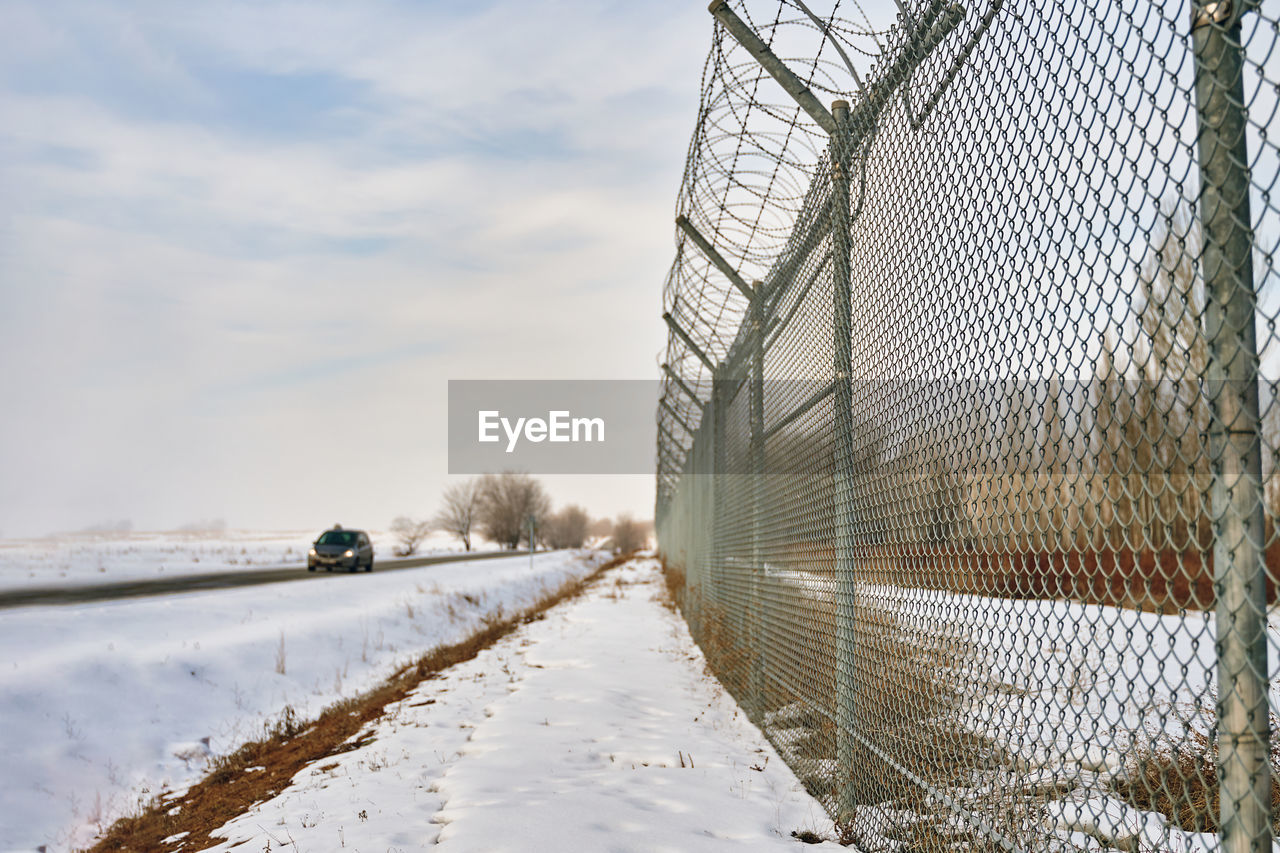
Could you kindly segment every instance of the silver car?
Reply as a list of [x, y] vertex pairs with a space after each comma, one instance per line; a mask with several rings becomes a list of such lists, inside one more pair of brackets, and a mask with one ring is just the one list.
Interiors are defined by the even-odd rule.
[[363, 567], [365, 571], [372, 572], [374, 557], [373, 547], [368, 536], [364, 531], [343, 529], [339, 526], [322, 533], [313, 545], [308, 554], [308, 571], [316, 571], [319, 567], [331, 571], [335, 568], [341, 568], [353, 573]]

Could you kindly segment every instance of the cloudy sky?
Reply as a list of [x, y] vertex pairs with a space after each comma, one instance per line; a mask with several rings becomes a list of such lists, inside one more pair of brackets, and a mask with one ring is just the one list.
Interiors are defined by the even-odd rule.
[[[4, 304], [0, 354], [0, 536], [40, 535], [128, 518], [136, 529], [163, 529], [214, 517], [239, 527], [318, 527], [336, 520], [379, 528], [397, 514], [429, 514], [447, 477], [444, 406], [450, 378], [651, 378], [662, 341], [660, 286], [674, 249], [671, 220], [712, 22], [702, 2], [441, 2], [80, 2], [0, 0], [0, 291]], [[557, 501], [582, 501], [597, 513], [652, 513], [650, 478], [565, 478], [547, 481]]]

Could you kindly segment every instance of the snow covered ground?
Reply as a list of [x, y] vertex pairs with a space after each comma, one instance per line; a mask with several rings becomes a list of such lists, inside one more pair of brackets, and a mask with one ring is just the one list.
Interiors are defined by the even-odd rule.
[[305, 719], [340, 698], [363, 691], [432, 647], [459, 641], [475, 632], [485, 617], [501, 608], [509, 613], [532, 604], [542, 593], [588, 573], [606, 557], [598, 552], [540, 554], [531, 570], [528, 555], [378, 573], [336, 576], [323, 583], [289, 583], [72, 606], [18, 608], [6, 612], [0, 622], [0, 716], [6, 724], [0, 728], [0, 850], [31, 850], [45, 843], [58, 852], [89, 841], [101, 826], [160, 790], [183, 788], [202, 774], [208, 754], [224, 754], [257, 735], [288, 706]]
[[[308, 548], [322, 530], [256, 531], [226, 530], [209, 533], [191, 532], [137, 532], [114, 534], [82, 534], [36, 539], [0, 539], [0, 589], [111, 582], [262, 567], [304, 566]], [[419, 547], [416, 556], [462, 551], [461, 542], [445, 533], [435, 531]], [[393, 534], [369, 530], [377, 558], [392, 559], [398, 542]]]
[[[709, 676], [681, 618], [657, 604], [660, 585], [655, 561], [641, 560], [611, 573], [606, 582], [413, 692], [367, 732], [368, 744], [306, 767], [287, 790], [225, 826], [220, 850], [412, 850], [437, 843], [456, 850], [689, 850], [793, 846], [792, 831], [832, 832], [831, 822], [767, 742]], [[603, 554], [540, 554], [531, 572], [527, 555], [369, 575], [339, 576], [324, 584], [284, 584], [89, 605], [15, 609], [0, 620], [0, 711], [8, 724], [0, 732], [0, 850], [66, 850], [89, 841], [107, 822], [161, 790], [180, 790], [203, 773], [208, 756], [232, 751], [291, 708], [306, 719], [337, 699], [363, 691], [427, 649], [471, 635], [500, 606], [509, 614], [598, 564]], [[1213, 850], [1215, 837], [1173, 831], [1162, 817], [1125, 806], [1105, 785], [1136, 746], [1132, 732], [1182, 734], [1187, 721], [1169, 710], [1192, 700], [1212, 678], [1213, 616], [1170, 616], [1074, 604], [949, 596], [936, 632], [968, 639], [976, 657], [955, 662], [978, 674], [955, 722], [993, 739], [1022, 762], [1021, 769], [993, 782], [1010, 788], [1067, 777], [1079, 783], [1069, 797], [1046, 805], [1037, 822], [1046, 834], [1089, 850], [1101, 839], [1140, 839], [1159, 851]], [[891, 588], [866, 586], [863, 601], [897, 601], [898, 617], [912, 621], [911, 596]], [[865, 821], [889, 828], [890, 813], [869, 806]], [[1272, 651], [1280, 644], [1280, 619], [1271, 620]]]
[[[1045, 833], [1045, 850], [1098, 849], [1099, 840], [1146, 845], [1141, 849], [1169, 853], [1201, 853], [1218, 848], [1215, 835], [1182, 832], [1158, 814], [1143, 812], [1123, 802], [1110, 788], [1137, 756], [1163, 744], [1185, 742], [1191, 732], [1211, 733], [1214, 702], [1216, 621], [1214, 614], [1193, 611], [1170, 615], [1057, 600], [1014, 600], [862, 583], [856, 595], [865, 617], [887, 635], [866, 634], [902, 656], [879, 664], [898, 673], [926, 672], [959, 689], [956, 706], [948, 710], [943, 724], [981, 736], [1006, 756], [1012, 768], [989, 776], [974, 776], [972, 789], [949, 788], [949, 795], [978, 815], [991, 804], [990, 790], [1027, 790], [1057, 784], [1070, 795], [1047, 804], [1034, 826]], [[835, 593], [830, 577], [782, 571], [772, 573], [775, 606], [782, 608], [808, 597], [812, 613], [827, 619]], [[895, 850], [892, 834], [916, 816], [865, 805], [858, 816], [863, 842], [876, 849]], [[798, 702], [766, 717], [766, 728], [778, 743], [794, 746], [800, 756], [812, 733], [792, 722], [806, 715]], [[1272, 711], [1280, 716], [1280, 611], [1272, 609], [1268, 627]], [[967, 831], [964, 821], [948, 818], [949, 825]]]
[[219, 833], [228, 841], [213, 850], [416, 850], [437, 844], [442, 851], [676, 851], [799, 849], [792, 831], [831, 832], [830, 820], [717, 683], [705, 674], [703, 659], [681, 619], [658, 603], [661, 586], [656, 560], [640, 559], [613, 571], [581, 599], [563, 604], [439, 679], [425, 682], [369, 729], [372, 741], [351, 752], [318, 761], [298, 774], [290, 788], [231, 822]]
[[[928, 625], [932, 635], [963, 639], [971, 657], [956, 659], [956, 670], [975, 673], [970, 698], [971, 729], [997, 739], [1017, 738], [1006, 745], [1036, 765], [1055, 766], [1088, 748], [1096, 761], [1115, 763], [1134, 746], [1158, 732], [1182, 736], [1187, 707], [1207, 697], [1207, 688], [1215, 681], [1215, 618], [1212, 612], [1188, 611], [1177, 616], [1059, 600], [1016, 600], [930, 591], [928, 595], [881, 585], [859, 584], [858, 596], [867, 606], [901, 625]], [[1268, 624], [1272, 708], [1280, 713], [1280, 613], [1274, 613]]]

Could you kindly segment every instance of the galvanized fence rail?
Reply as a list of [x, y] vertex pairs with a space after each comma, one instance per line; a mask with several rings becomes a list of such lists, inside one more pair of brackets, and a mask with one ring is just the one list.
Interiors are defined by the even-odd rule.
[[657, 529], [670, 584], [713, 669], [836, 821], [843, 840], [867, 850], [1271, 850], [1280, 812], [1278, 659], [1280, 368], [1277, 181], [1280, 159], [1280, 6], [1227, 0], [1153, 3], [1142, 0], [899, 0], [891, 25], [877, 30], [859, 5], [814, 9], [799, 0], [717, 0], [699, 111], [678, 203], [676, 259], [663, 290], [669, 331], [658, 423]]

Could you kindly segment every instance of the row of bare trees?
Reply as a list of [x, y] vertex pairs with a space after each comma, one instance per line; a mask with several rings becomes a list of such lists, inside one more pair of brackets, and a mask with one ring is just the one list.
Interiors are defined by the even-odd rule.
[[[939, 411], [917, 402], [916, 421], [898, 436], [889, 436], [879, 424], [860, 432], [859, 448], [866, 460], [862, 489], [882, 497], [862, 512], [866, 526], [902, 533], [905, 520], [911, 536], [925, 542], [968, 541], [1027, 552], [1077, 549], [1181, 552], [1207, 549], [1213, 535], [1208, 496], [1211, 480], [1207, 442], [1211, 418], [1204, 380], [1209, 369], [1209, 343], [1206, 331], [1207, 292], [1198, 265], [1202, 251], [1199, 224], [1189, 207], [1170, 203], [1152, 231], [1146, 257], [1126, 291], [1124, 310], [1109, 318], [1092, 351], [1092, 375], [1076, 380], [1049, 378], [994, 385], [973, 381], [971, 409], [953, 407], [955, 395], [938, 393]], [[1261, 383], [1264, 475], [1269, 522], [1280, 512], [1280, 478], [1276, 477], [1275, 455], [1280, 443], [1280, 410], [1269, 382]], [[934, 452], [922, 451], [940, 433], [952, 443]], [[903, 438], [919, 425], [918, 442]]]
[[595, 520], [579, 505], [568, 505], [553, 513], [551, 501], [540, 481], [524, 473], [504, 472], [453, 483], [444, 490], [439, 511], [432, 518], [421, 520], [401, 516], [392, 522], [391, 529], [400, 542], [398, 553], [402, 556], [411, 555], [432, 531], [442, 531], [456, 537], [469, 552], [477, 535], [506, 548], [515, 549], [529, 546], [531, 536], [536, 544], [555, 549], [584, 547], [592, 539], [603, 543], [610, 539], [613, 548], [626, 552], [642, 548], [649, 535], [644, 525], [624, 515], [615, 522], [608, 519]]
[[[1081, 399], [1054, 387], [1041, 411], [1043, 422], [1033, 443], [1040, 446], [1039, 507], [1027, 507], [1042, 529], [1057, 533], [1061, 546], [1184, 552], [1208, 549], [1213, 537], [1208, 497], [1211, 481], [1207, 440], [1211, 421], [1207, 379], [1210, 363], [1207, 323], [1208, 296], [1199, 267], [1203, 249], [1198, 219], [1186, 204], [1166, 205], [1151, 236], [1145, 260], [1137, 274], [1128, 315], [1115, 320], [1100, 337], [1088, 394]], [[1280, 434], [1280, 422], [1270, 382], [1260, 383], [1265, 491], [1270, 519], [1278, 509], [1274, 456]], [[1226, 388], [1223, 393], [1240, 394], [1244, 389]]]

